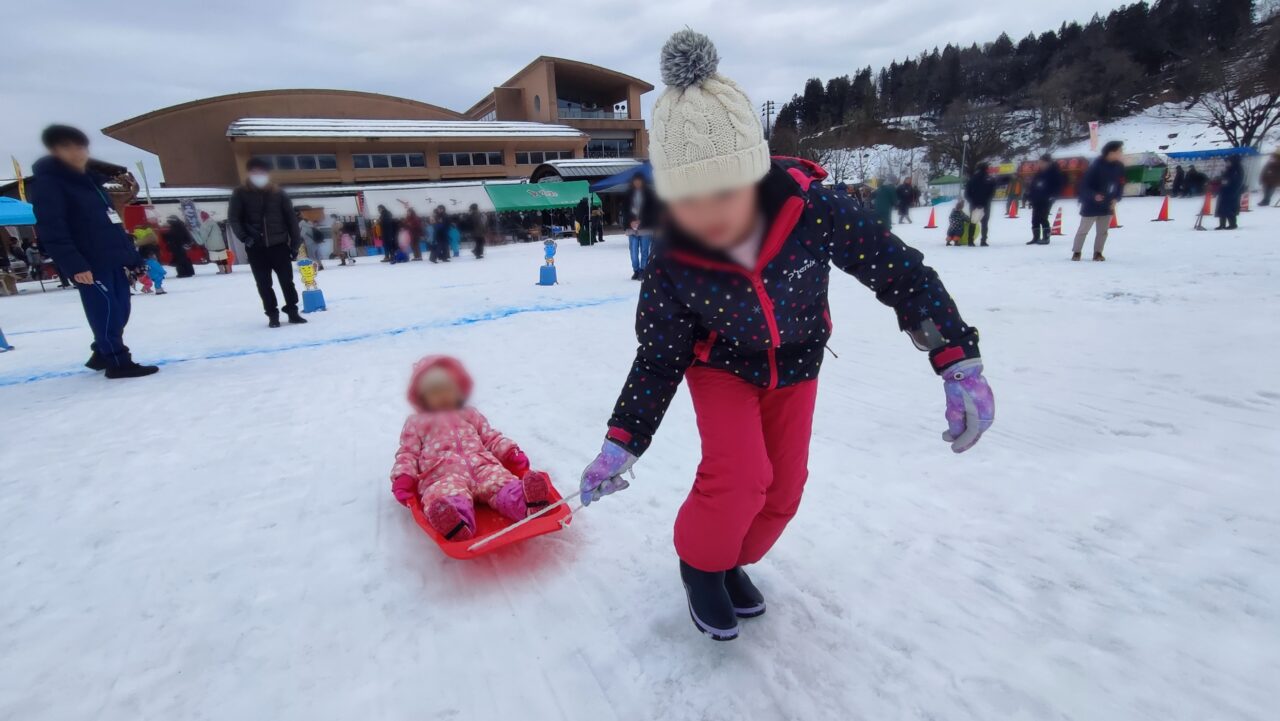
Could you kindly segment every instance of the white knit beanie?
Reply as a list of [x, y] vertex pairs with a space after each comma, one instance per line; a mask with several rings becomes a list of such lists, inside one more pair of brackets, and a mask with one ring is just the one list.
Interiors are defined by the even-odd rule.
[[666, 200], [711, 193], [753, 184], [766, 175], [770, 164], [769, 150], [751, 101], [736, 83], [716, 72], [719, 56], [709, 37], [686, 28], [674, 34], [664, 45], [661, 52], [661, 76], [668, 87], [656, 102], [651, 133], [650, 157], [657, 195]]

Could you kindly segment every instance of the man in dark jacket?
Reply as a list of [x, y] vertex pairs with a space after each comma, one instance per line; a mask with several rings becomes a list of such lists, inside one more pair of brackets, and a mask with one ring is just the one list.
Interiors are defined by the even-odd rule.
[[158, 367], [140, 365], [133, 361], [122, 336], [130, 314], [130, 287], [126, 269], [139, 267], [143, 262], [103, 186], [108, 179], [89, 169], [88, 139], [79, 129], [55, 124], [44, 130], [41, 140], [50, 154], [35, 163], [30, 198], [35, 211], [40, 247], [52, 259], [62, 275], [74, 280], [94, 338], [91, 356], [85, 365], [94, 370], [105, 370], [108, 378], [123, 378], [149, 375], [158, 371]]
[[1218, 199], [1215, 214], [1219, 220], [1216, 230], [1237, 229], [1237, 224], [1245, 183], [1243, 167], [1239, 156], [1233, 156], [1228, 159], [1226, 167], [1219, 181]]
[[1031, 205], [1031, 218], [1033, 238], [1028, 244], [1049, 245], [1051, 236], [1050, 214], [1054, 201], [1059, 197], [1064, 183], [1064, 176], [1049, 154], [1043, 154], [1039, 161], [1039, 169], [1030, 181], [1027, 191], [1027, 197]]
[[1280, 187], [1280, 150], [1277, 150], [1264, 167], [1260, 179], [1263, 189], [1263, 197], [1261, 201], [1262, 206], [1270, 205], [1272, 196], [1277, 187]]
[[654, 234], [659, 222], [659, 201], [642, 174], [638, 173], [632, 177], [630, 189], [623, 204], [623, 226], [628, 236], [631, 261], [633, 271], [632, 280], [640, 280], [642, 272], [648, 263]]
[[910, 210], [916, 203], [919, 197], [919, 193], [915, 188], [911, 180], [907, 178], [897, 187], [897, 199], [898, 203], [897, 210], [899, 224], [908, 224], [912, 223], [910, 216]]
[[990, 177], [988, 163], [980, 162], [976, 167], [965, 186], [964, 194], [971, 210], [971, 217], [980, 214], [981, 239], [980, 246], [988, 246], [988, 236], [991, 211], [991, 205], [997, 186], [996, 182]]
[[234, 233], [245, 245], [247, 256], [270, 327], [280, 327], [277, 299], [272, 284], [273, 272], [279, 281], [285, 302], [283, 308], [289, 323], [299, 324], [308, 322], [298, 312], [298, 294], [294, 284], [292, 263], [302, 242], [300, 230], [291, 200], [283, 190], [271, 182], [267, 162], [253, 157], [246, 165], [248, 180], [233, 191], [228, 208], [228, 220]]
[[1172, 180], [1170, 191], [1171, 197], [1183, 197], [1186, 179], [1183, 167], [1180, 164], [1175, 167], [1175, 171]]
[[400, 223], [384, 205], [378, 205], [379, 217], [379, 226], [383, 244], [384, 255], [382, 262], [394, 263], [398, 247], [398, 235]]
[[1123, 145], [1120, 141], [1110, 141], [1104, 145], [1100, 156], [1094, 160], [1081, 179], [1078, 194], [1081, 207], [1082, 220], [1074, 239], [1072, 261], [1081, 260], [1082, 248], [1090, 230], [1096, 228], [1093, 261], [1105, 261], [1102, 253], [1108, 235], [1110, 222], [1116, 206], [1123, 194], [1125, 174], [1125, 169], [1122, 161]]

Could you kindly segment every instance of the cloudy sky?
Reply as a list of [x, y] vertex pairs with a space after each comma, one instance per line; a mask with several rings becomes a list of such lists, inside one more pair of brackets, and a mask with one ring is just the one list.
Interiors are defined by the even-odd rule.
[[[1, 81], [4, 111], [0, 118], [0, 155], [15, 155], [26, 167], [41, 154], [38, 131], [49, 122], [69, 122], [92, 132], [97, 156], [119, 163], [147, 162], [148, 175], [160, 173], [153, 155], [99, 136], [96, 129], [154, 109], [212, 95], [259, 89], [312, 87], [364, 90], [409, 97], [462, 111], [539, 54], [562, 56], [607, 66], [658, 83], [657, 52], [667, 34], [686, 25], [710, 35], [720, 49], [722, 71], [745, 87], [755, 102], [788, 99], [811, 76], [826, 78], [869, 65], [877, 67], [948, 42], [987, 42], [1003, 31], [1015, 38], [1057, 27], [1064, 19], [1084, 20], [1122, 4], [1114, 0], [1075, 0], [1065, 3], [1030, 0], [808, 0], [554, 0], [130, 0], [126, 4], [76, 0], [4, 0], [5, 33], [6, 65]], [[658, 94], [646, 95], [645, 115]], [[0, 177], [12, 175], [4, 164]]]

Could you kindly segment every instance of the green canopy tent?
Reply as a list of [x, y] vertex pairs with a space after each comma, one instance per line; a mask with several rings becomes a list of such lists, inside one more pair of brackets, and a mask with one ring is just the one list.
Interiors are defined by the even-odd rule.
[[[584, 198], [590, 197], [592, 206], [599, 206], [601, 201], [598, 195], [590, 193], [588, 181], [570, 181], [568, 182], [550, 182], [523, 184], [489, 185], [485, 187], [498, 213], [526, 211], [533, 212], [576, 208]], [[586, 223], [579, 231], [585, 237], [589, 231]], [[573, 233], [572, 227], [564, 228], [562, 232]]]
[[[532, 184], [519, 184], [489, 185], [485, 187], [494, 205], [497, 212], [522, 211], [536, 211], [575, 207], [585, 197], [589, 194], [589, 185], [587, 181], [571, 181], [569, 182], [548, 182]], [[592, 205], [600, 205], [600, 200], [597, 195], [591, 193]]]

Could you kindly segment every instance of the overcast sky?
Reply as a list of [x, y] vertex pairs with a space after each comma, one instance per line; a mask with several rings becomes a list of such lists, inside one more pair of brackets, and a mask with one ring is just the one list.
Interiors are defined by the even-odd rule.
[[[607, 66], [659, 84], [656, 55], [667, 35], [685, 25], [710, 35], [721, 53], [720, 70], [742, 84], [757, 105], [765, 99], [786, 100], [810, 77], [830, 78], [871, 64], [874, 68], [943, 44], [991, 41], [1003, 30], [1015, 39], [1120, 6], [1115, 0], [986, 0], [980, 3], [957, 0], [721, 0], [543, 0], [130, 0], [126, 4], [77, 0], [0, 0], [4, 3], [6, 66], [0, 80], [4, 101], [0, 124], [0, 155], [16, 155], [26, 170], [41, 153], [38, 132], [49, 122], [67, 122], [91, 131], [96, 156], [124, 165], [143, 159], [153, 180], [160, 175], [154, 155], [100, 136], [98, 128], [165, 106], [218, 94], [274, 88], [333, 88], [382, 92], [464, 110], [539, 54], [561, 56]], [[645, 118], [657, 95], [656, 91], [645, 96]], [[12, 175], [7, 163], [0, 167], [0, 177]]]

